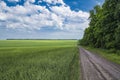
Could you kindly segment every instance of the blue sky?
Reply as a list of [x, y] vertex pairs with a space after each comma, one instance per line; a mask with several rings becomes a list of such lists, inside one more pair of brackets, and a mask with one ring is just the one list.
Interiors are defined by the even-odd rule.
[[105, 0], [1, 0], [0, 3], [0, 39], [15, 38], [23, 39], [26, 38], [31, 39], [29, 38], [38, 39], [79, 39], [83, 36], [85, 28], [87, 28], [89, 23], [88, 16], [89, 18], [89, 10], [90, 10], [96, 5], [102, 5], [104, 1]]

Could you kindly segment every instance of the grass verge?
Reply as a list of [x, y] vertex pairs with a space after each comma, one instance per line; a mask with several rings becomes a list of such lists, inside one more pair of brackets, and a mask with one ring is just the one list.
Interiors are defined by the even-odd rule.
[[95, 53], [100, 54], [100, 55], [108, 60], [109, 60], [115, 63], [120, 64], [120, 55], [115, 53], [111, 53], [109, 50], [96, 48], [88, 47], [84, 46], [84, 48]]

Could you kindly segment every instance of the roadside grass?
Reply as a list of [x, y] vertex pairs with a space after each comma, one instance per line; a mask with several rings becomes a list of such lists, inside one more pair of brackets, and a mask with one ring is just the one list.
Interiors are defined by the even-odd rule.
[[84, 48], [92, 52], [99, 54], [103, 57], [106, 58], [106, 59], [118, 64], [120, 64], [120, 55], [115, 53], [113, 53], [109, 50], [97, 48], [88, 47], [84, 46]]
[[63, 40], [25, 40], [4, 40], [0, 41], [0, 80], [80, 80], [80, 70], [79, 57], [78, 50], [76, 44], [77, 41], [73, 40], [67, 40], [69, 41]]

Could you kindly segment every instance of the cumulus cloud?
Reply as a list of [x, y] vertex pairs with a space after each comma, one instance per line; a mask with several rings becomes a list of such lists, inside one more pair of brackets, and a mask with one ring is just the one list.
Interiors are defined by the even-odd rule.
[[62, 1], [64, 0], [40, 0], [38, 1], [43, 1], [48, 3], [51, 4], [63, 4], [61, 5], [65, 4], [64, 5], [66, 4]]
[[[35, 2], [35, 0], [28, 0], [23, 4], [25, 5], [19, 5], [11, 7], [8, 7], [5, 2], [1, 1], [0, 4], [0, 23], [4, 25], [1, 25], [0, 27], [3, 26], [7, 28], [18, 29], [27, 29], [32, 30], [34, 29], [39, 30], [43, 27], [49, 27], [57, 29], [70, 31], [74, 30], [75, 31], [79, 30], [83, 30], [88, 26], [89, 20], [88, 22], [89, 13], [87, 12], [81, 11], [81, 10], [77, 12], [71, 10], [69, 6], [66, 5], [63, 1], [64, 0], [38, 0], [40, 1], [44, 1], [51, 4], [55, 4], [59, 3], [63, 5], [59, 6], [49, 6], [49, 9], [44, 6], [42, 6], [33, 4], [31, 4]], [[20, 1], [18, 0], [8, 0], [11, 1]], [[4, 23], [2, 22], [3, 20], [4, 22]]]
[[21, 0], [7, 0], [10, 2], [19, 2]]

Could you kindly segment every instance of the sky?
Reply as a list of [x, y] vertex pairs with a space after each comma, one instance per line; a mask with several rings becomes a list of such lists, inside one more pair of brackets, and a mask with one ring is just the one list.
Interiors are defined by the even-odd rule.
[[102, 5], [104, 1], [105, 0], [0, 0], [0, 39], [23, 39], [80, 39], [83, 37], [84, 31], [88, 26], [89, 28], [89, 11], [96, 5]]

